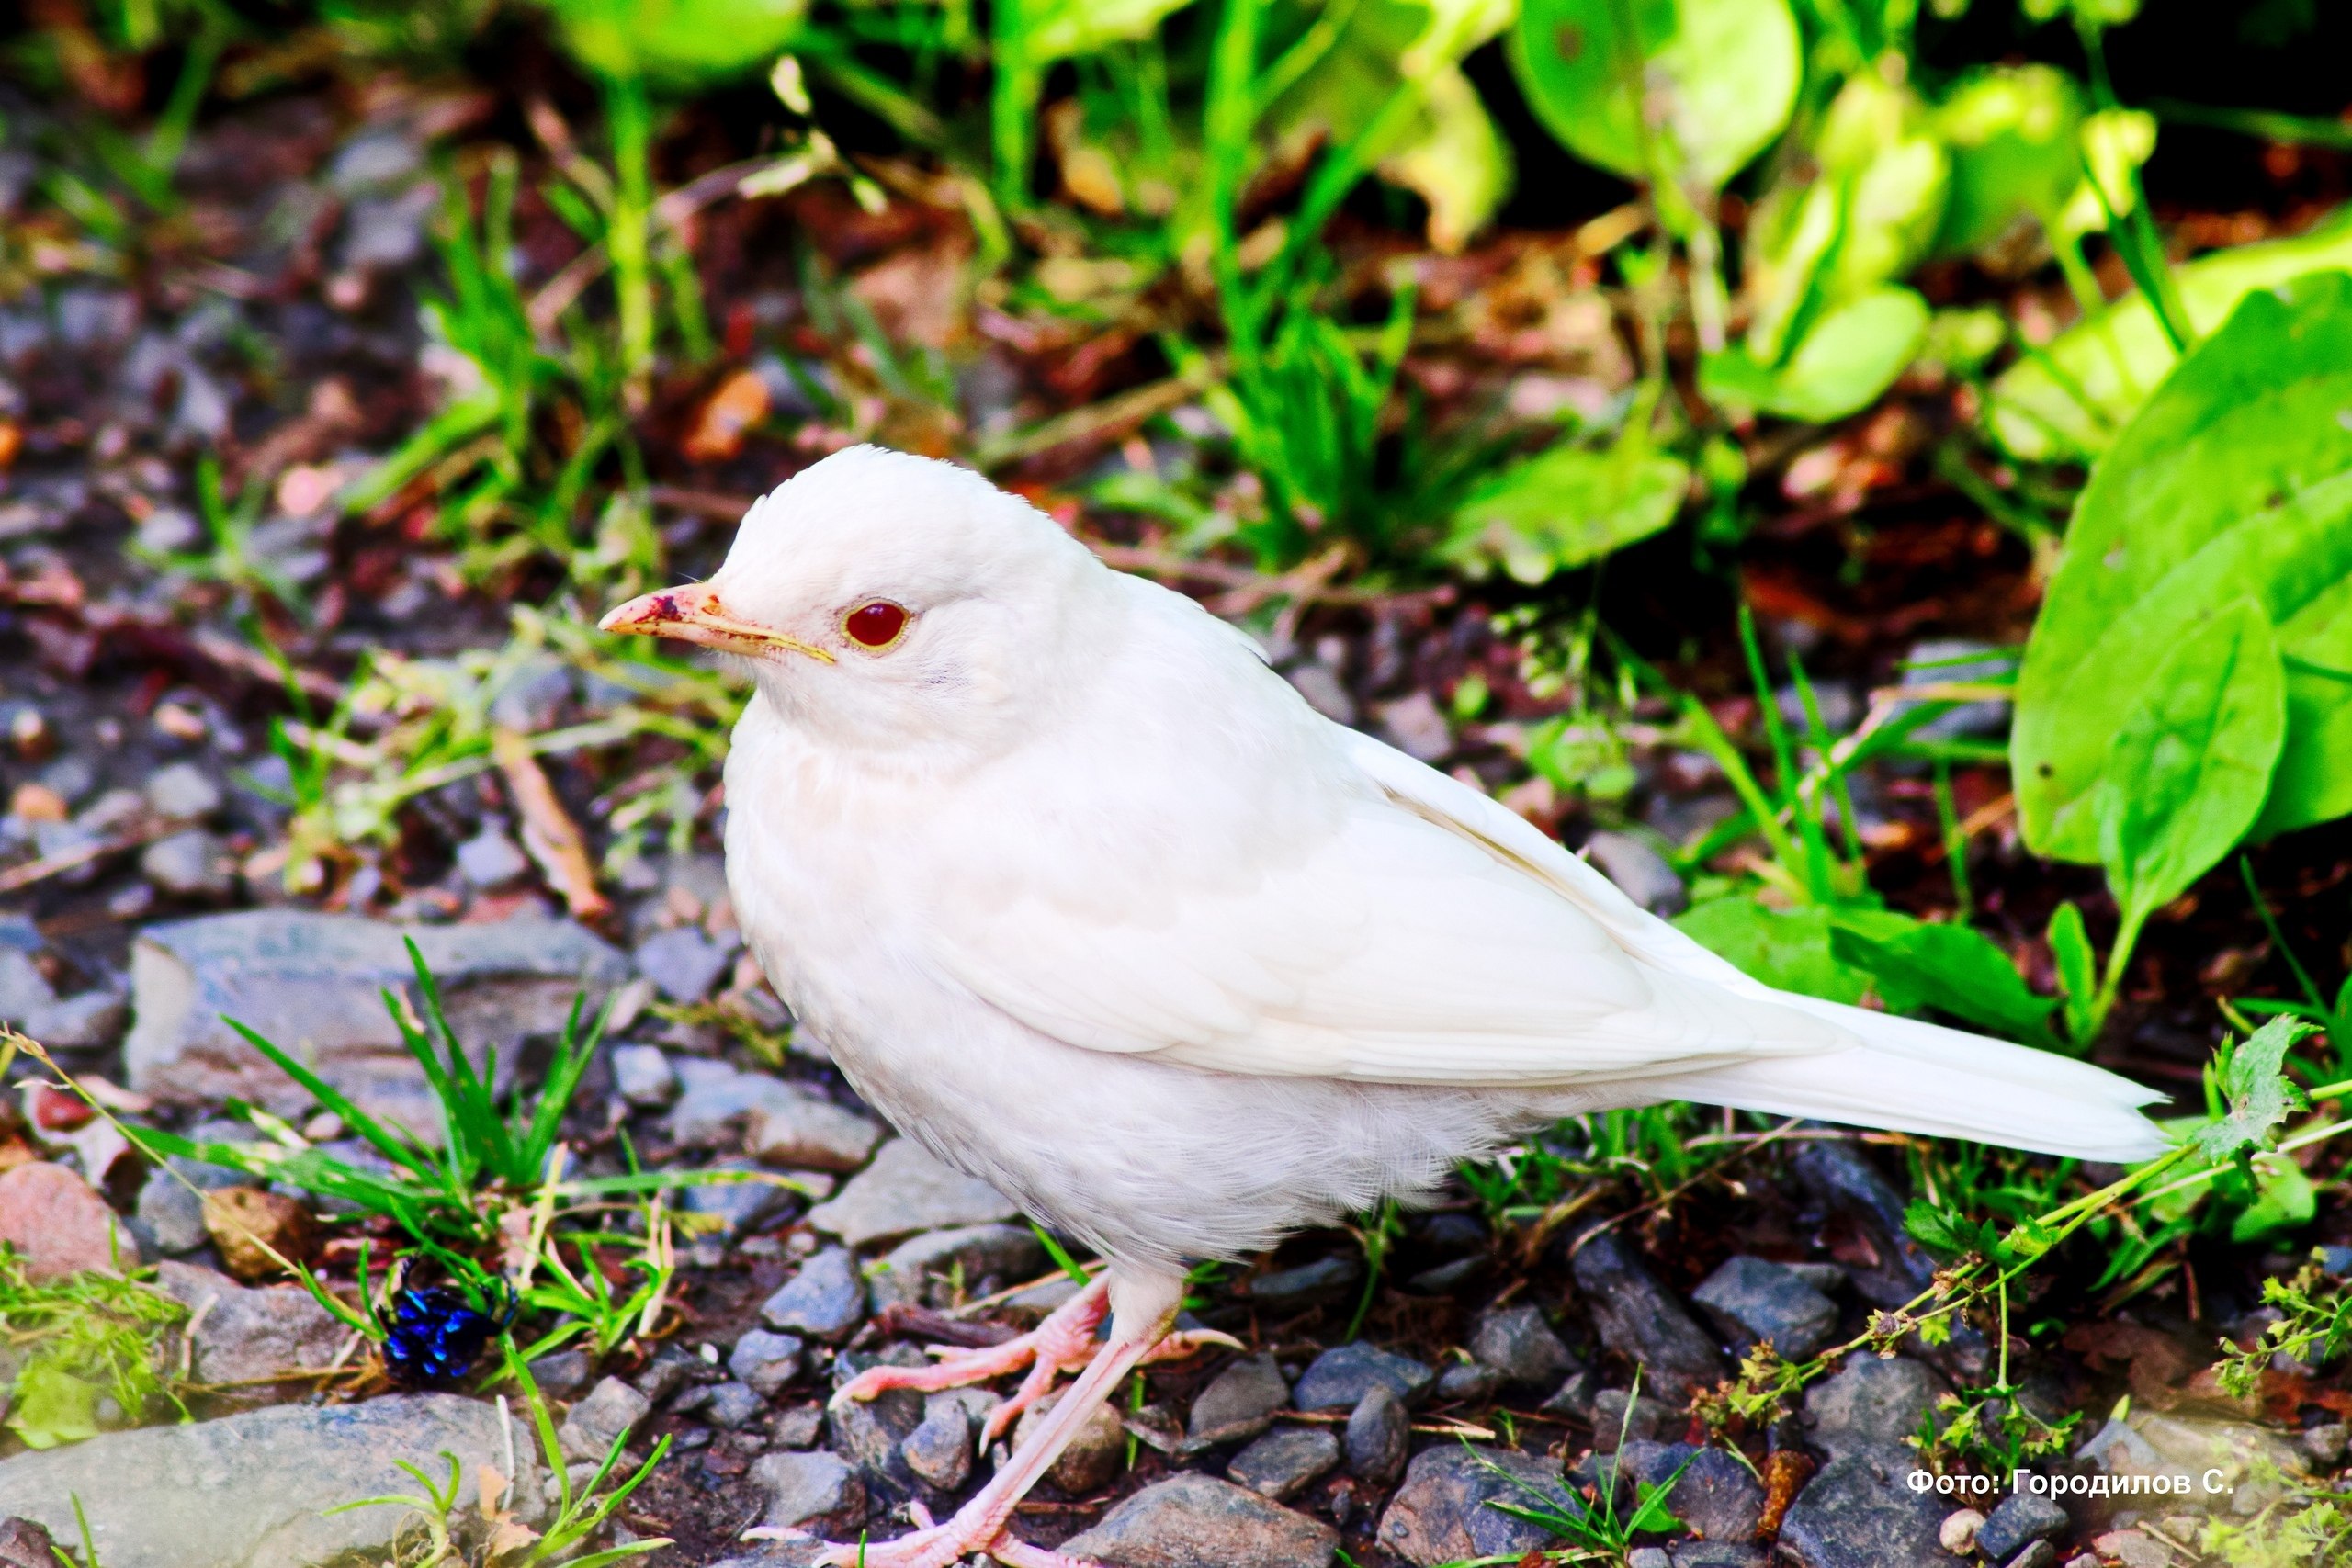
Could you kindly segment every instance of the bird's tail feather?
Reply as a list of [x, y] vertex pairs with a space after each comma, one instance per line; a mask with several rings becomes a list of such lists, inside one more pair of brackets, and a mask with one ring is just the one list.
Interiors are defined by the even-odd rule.
[[1943, 1027], [1807, 998], [1785, 995], [1779, 999], [1841, 1024], [1860, 1039], [1859, 1046], [1815, 1055], [1759, 1058], [1679, 1077], [1667, 1093], [1765, 1113], [1810, 1117], [2117, 1163], [2150, 1159], [2171, 1145], [2162, 1131], [2136, 1108], [2162, 1096], [2087, 1063]]

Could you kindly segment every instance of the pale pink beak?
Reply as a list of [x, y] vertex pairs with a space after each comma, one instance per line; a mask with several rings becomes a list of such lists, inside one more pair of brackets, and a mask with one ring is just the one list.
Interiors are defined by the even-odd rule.
[[835, 662], [831, 653], [791, 636], [729, 616], [708, 583], [696, 583], [644, 594], [610, 610], [599, 623], [600, 629], [615, 633], [664, 637], [739, 654], [758, 655], [780, 649], [799, 653], [826, 663]]

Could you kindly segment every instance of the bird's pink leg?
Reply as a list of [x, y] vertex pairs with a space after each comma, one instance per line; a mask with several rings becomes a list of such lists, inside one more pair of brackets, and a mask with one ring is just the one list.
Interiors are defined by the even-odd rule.
[[[1092, 1564], [1029, 1545], [1008, 1534], [1006, 1527], [1020, 1501], [1047, 1471], [1093, 1413], [1134, 1368], [1145, 1361], [1168, 1336], [1182, 1292], [1181, 1278], [1122, 1276], [1112, 1292], [1113, 1331], [1082, 1373], [984, 1488], [945, 1522], [923, 1527], [897, 1540], [831, 1546], [819, 1561], [830, 1568], [948, 1568], [973, 1552], [984, 1552], [1014, 1568], [1093, 1568]], [[770, 1531], [752, 1530], [745, 1538], [765, 1537]]]
[[[1026, 1369], [1020, 1389], [991, 1410], [983, 1427], [982, 1445], [996, 1441], [1021, 1414], [1046, 1394], [1059, 1373], [1087, 1366], [1096, 1356], [1095, 1334], [1108, 1306], [1108, 1276], [1104, 1273], [1052, 1313], [1037, 1328], [999, 1346], [981, 1348], [932, 1347], [936, 1362], [922, 1368], [870, 1367], [845, 1384], [832, 1396], [835, 1406], [851, 1400], [866, 1401], [893, 1389], [911, 1389], [925, 1393], [975, 1384]], [[1229, 1337], [1211, 1331], [1166, 1334], [1145, 1356], [1145, 1360], [1175, 1359], [1212, 1344], [1235, 1344]]]

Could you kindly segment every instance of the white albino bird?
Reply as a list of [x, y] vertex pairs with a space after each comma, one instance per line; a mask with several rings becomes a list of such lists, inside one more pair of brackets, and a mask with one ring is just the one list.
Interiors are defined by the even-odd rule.
[[2157, 1096], [2085, 1063], [1944, 1028], [1770, 989], [1639, 908], [1583, 861], [1483, 794], [1315, 713], [1240, 635], [1179, 593], [1112, 570], [1030, 504], [952, 465], [864, 446], [828, 457], [754, 504], [714, 578], [621, 604], [605, 627], [685, 640], [742, 658], [756, 683], [726, 765], [728, 874], [738, 915], [766, 976], [859, 1091], [902, 1132], [1106, 1258], [1104, 1276], [1027, 1337], [920, 1370], [875, 1369], [842, 1393], [944, 1387], [1030, 1369], [992, 1432], [1069, 1367], [1085, 1370], [1012, 1459], [956, 1517], [891, 1541], [833, 1550], [825, 1561], [879, 1568], [941, 1568], [978, 1551], [1028, 1568], [1070, 1564], [1008, 1532], [1012, 1508], [1122, 1377], [1168, 1342], [1188, 1261], [1251, 1254], [1296, 1229], [1428, 1191], [1456, 1166], [1563, 1114], [1683, 1099], [2120, 1162], [2160, 1153], [2166, 1140], [2135, 1108]]

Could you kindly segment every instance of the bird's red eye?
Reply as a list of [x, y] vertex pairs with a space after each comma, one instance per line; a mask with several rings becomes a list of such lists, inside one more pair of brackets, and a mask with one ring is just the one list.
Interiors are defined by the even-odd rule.
[[892, 645], [902, 634], [909, 620], [909, 614], [902, 606], [887, 601], [876, 600], [860, 605], [843, 617], [843, 629], [851, 639], [866, 648], [878, 649]]

